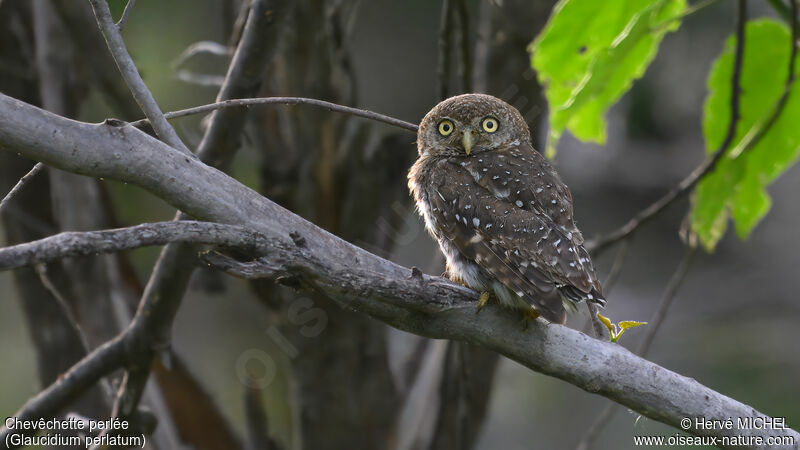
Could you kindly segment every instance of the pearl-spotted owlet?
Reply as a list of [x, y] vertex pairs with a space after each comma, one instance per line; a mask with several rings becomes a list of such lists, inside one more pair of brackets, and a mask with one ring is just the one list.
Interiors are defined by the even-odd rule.
[[449, 277], [482, 293], [479, 306], [483, 306], [491, 293], [504, 306], [520, 310], [528, 317], [541, 316], [551, 322], [565, 323], [566, 307], [574, 310], [574, 304], [585, 300], [602, 306], [605, 302], [600, 285], [580, 232], [574, 224], [571, 194], [550, 163], [533, 148], [528, 126], [516, 109], [498, 98], [479, 94], [467, 94], [450, 98], [435, 106], [424, 118], [419, 126], [417, 142], [419, 157], [409, 172], [409, 187], [429, 231], [437, 240], [446, 258]]

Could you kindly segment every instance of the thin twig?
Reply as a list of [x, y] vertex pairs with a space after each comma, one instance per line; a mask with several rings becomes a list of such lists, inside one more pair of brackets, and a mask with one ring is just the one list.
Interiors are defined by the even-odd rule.
[[219, 56], [230, 57], [233, 53], [233, 49], [225, 45], [212, 41], [199, 41], [190, 45], [171, 63], [171, 67], [175, 69], [179, 68], [189, 60], [200, 54], [206, 54], [214, 56]]
[[618, 405], [612, 402], [609, 402], [600, 413], [592, 424], [587, 429], [582, 439], [578, 443], [575, 448], [575, 450], [588, 450], [590, 446], [596, 439], [600, 433], [610, 421], [612, 419]]
[[665, 320], [678, 290], [686, 276], [693, 262], [697, 247], [692, 246], [688, 248], [684, 257], [679, 264], [668, 283], [657, 308], [649, 322], [646, 328], [646, 333], [637, 349], [636, 354], [642, 357], [646, 356], [659, 329]]
[[119, 31], [122, 31], [126, 24], [132, 11], [134, 5], [136, 0], [128, 0], [120, 19], [116, 24]]
[[34, 268], [44, 288], [51, 294], [58, 304], [68, 324], [72, 327], [82, 346], [82, 353], [87, 354], [90, 349], [87, 338], [67, 301], [52, 281], [47, 273], [47, 267], [43, 264], [36, 264]]
[[650, 31], [652, 33], [656, 33], [664, 31], [672, 25], [676, 21], [680, 21], [693, 14], [714, 4], [720, 0], [703, 0], [693, 5], [689, 6], [679, 13], [673, 16], [663, 20], [653, 25]]
[[2, 200], [0, 200], [0, 212], [2, 212], [4, 208], [27, 183], [46, 166], [40, 162], [35, 164], [31, 170], [21, 178]]
[[[318, 107], [333, 111], [352, 115], [383, 123], [416, 133], [418, 126], [400, 119], [370, 111], [342, 105], [312, 98], [292, 97], [263, 97], [257, 98], [233, 99], [166, 113], [164, 116], [168, 119], [172, 119], [211, 111], [224, 108], [270, 104], [297, 105], [306, 105]], [[148, 119], [143, 119], [129, 123], [138, 128], [149, 123]]]
[[218, 88], [222, 86], [224, 82], [224, 76], [220, 75], [197, 73], [187, 70], [179, 70], [176, 74], [176, 78], [181, 81], [187, 83], [202, 87]]
[[268, 418], [263, 406], [262, 393], [263, 390], [258, 387], [252, 385], [253, 381], [248, 378], [248, 383], [244, 383], [243, 389], [244, 403], [245, 419], [247, 434], [247, 449], [252, 450], [279, 450], [277, 444], [269, 437]]
[[172, 147], [191, 155], [192, 153], [182, 142], [173, 128], [167, 121], [154, 98], [142, 79], [129, 53], [121, 36], [119, 28], [114, 23], [106, 0], [90, 0], [99, 28], [116, 63], [122, 76], [129, 88], [134, 98], [152, 125], [157, 136]]
[[442, 101], [449, 96], [449, 91], [448, 86], [450, 78], [450, 39], [452, 35], [453, 10], [452, 5], [452, 0], [443, 0], [440, 22], [438, 46], [439, 51], [437, 75], [438, 79], [437, 86], [437, 98]]
[[795, 71], [798, 46], [798, 33], [800, 33], [798, 22], [798, 13], [797, 0], [790, 0], [792, 23], [791, 46], [787, 77], [782, 94], [774, 106], [770, 116], [765, 121], [756, 123], [745, 135], [739, 143], [730, 151], [730, 157], [734, 158], [738, 157], [746, 151], [754, 147], [756, 143], [762, 139], [775, 123], [783, 110], [788, 100], [791, 93], [791, 88], [796, 78]]
[[[791, 23], [792, 17], [789, 8], [784, 4], [782, 0], [768, 0], [768, 2], [775, 11], [786, 21]], [[794, 0], [790, 0], [790, 4], [791, 2]]]
[[655, 202], [638, 213], [620, 228], [587, 244], [587, 249], [595, 256], [611, 245], [632, 234], [638, 227], [654, 218], [668, 206], [688, 193], [704, 176], [712, 171], [722, 158], [735, 137], [738, 123], [740, 116], [739, 112], [741, 88], [740, 82], [745, 40], [745, 34], [746, 0], [737, 0], [736, 30], [736, 43], [734, 64], [731, 84], [730, 119], [727, 131], [723, 141], [714, 153], [676, 186]]
[[615, 258], [608, 276], [602, 286], [604, 295], [608, 296], [615, 285], [622, 271], [622, 268], [628, 255], [632, 238], [624, 240]]
[[[636, 354], [643, 358], [647, 355], [656, 334], [666, 318], [678, 290], [690, 269], [697, 247], [690, 247], [674, 272], [667, 285], [657, 308], [647, 325], [647, 331], [638, 348]], [[576, 447], [576, 450], [587, 450], [611, 420], [619, 405], [610, 401], [587, 430], [583, 437]]]

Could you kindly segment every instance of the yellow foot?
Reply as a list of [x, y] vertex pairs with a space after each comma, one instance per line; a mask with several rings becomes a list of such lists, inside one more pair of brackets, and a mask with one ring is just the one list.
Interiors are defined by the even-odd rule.
[[538, 312], [535, 308], [531, 306], [530, 308], [522, 312], [523, 317], [522, 322], [523, 330], [527, 330], [528, 323], [534, 321], [540, 316]]
[[488, 302], [490, 298], [490, 293], [488, 292], [482, 292], [480, 295], [477, 306], [477, 312], [478, 312], [484, 307], [485, 307]]

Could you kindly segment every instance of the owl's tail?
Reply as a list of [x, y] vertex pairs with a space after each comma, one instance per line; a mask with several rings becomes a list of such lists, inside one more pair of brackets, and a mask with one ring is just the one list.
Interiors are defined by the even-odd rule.
[[564, 302], [567, 309], [574, 311], [576, 304], [586, 301], [596, 304], [600, 307], [605, 307], [606, 301], [601, 292], [594, 288], [588, 293], [586, 293], [575, 287], [570, 285], [566, 285], [559, 288], [564, 297], [569, 302]]

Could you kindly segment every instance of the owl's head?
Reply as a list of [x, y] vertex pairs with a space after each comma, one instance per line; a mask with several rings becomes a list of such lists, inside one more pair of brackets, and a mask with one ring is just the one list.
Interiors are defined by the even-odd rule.
[[446, 99], [434, 107], [423, 119], [418, 130], [417, 146], [420, 155], [441, 156], [467, 156], [491, 150], [515, 142], [530, 142], [530, 133], [527, 125], [518, 110], [507, 103], [493, 96], [481, 94], [465, 94]]

